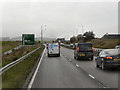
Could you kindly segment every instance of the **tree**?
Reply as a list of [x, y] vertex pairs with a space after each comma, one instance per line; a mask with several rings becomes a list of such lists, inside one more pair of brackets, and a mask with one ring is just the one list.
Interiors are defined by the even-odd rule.
[[78, 34], [80, 35], [77, 35], [77, 41], [83, 40], [83, 38], [82, 34]]
[[88, 41], [94, 39], [95, 35], [93, 32], [94, 31], [88, 31], [90, 32], [86, 32], [83, 34], [85, 41]]
[[78, 39], [74, 36], [70, 38], [70, 42], [72, 43], [76, 41]]

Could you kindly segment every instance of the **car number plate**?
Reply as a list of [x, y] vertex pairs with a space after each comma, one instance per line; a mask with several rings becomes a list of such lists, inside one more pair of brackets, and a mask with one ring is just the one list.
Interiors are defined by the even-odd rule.
[[115, 58], [117, 59], [113, 59], [116, 60], [120, 60], [120, 58]]
[[80, 56], [85, 56], [85, 54], [80, 54]]

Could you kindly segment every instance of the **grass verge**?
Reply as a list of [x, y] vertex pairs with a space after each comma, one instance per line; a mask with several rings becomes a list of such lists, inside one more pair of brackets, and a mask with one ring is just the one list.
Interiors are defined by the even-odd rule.
[[4, 41], [0, 42], [2, 43], [2, 53], [3, 53], [18, 46], [22, 44], [21, 43], [20, 41]]
[[21, 49], [16, 50], [9, 54], [5, 55], [2, 56], [2, 67], [16, 60], [30, 52], [35, 49], [39, 47], [41, 44], [37, 44], [34, 46], [26, 46], [19, 48]]
[[43, 51], [44, 47], [42, 44], [42, 47], [37, 51], [27, 58], [18, 64], [8, 70], [4, 73], [2, 75], [2, 88], [22, 88], [26, 80], [33, 68], [39, 57]]

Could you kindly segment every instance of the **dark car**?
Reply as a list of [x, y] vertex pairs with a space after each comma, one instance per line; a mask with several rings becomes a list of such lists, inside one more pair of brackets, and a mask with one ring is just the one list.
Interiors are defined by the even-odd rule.
[[90, 43], [79, 43], [75, 45], [74, 54], [74, 58], [78, 60], [81, 59], [88, 59], [93, 60], [93, 45]]
[[102, 50], [99, 54], [99, 55], [96, 59], [96, 67], [100, 67], [103, 71], [104, 70], [108, 67], [120, 66], [120, 49], [104, 49], [106, 50]]

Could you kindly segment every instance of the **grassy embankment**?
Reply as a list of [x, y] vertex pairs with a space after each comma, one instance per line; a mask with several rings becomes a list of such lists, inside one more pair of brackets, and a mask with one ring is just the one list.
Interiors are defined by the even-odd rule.
[[16, 50], [9, 54], [5, 55], [2, 56], [2, 67], [12, 62], [25, 55], [35, 49], [39, 47], [40, 45], [41, 44], [37, 44], [34, 46], [26, 46], [19, 48], [21, 49]]
[[28, 76], [32, 70], [39, 57], [43, 51], [44, 47], [42, 44], [42, 48], [37, 51], [21, 62], [8, 70], [4, 73], [3, 72], [2, 79], [2, 87], [5, 88], [22, 88]]
[[21, 43], [20, 41], [1, 41], [0, 44], [2, 43], [2, 53], [3, 53], [18, 46], [22, 44]]
[[[106, 49], [115, 48], [115, 46], [120, 44], [120, 39], [94, 39], [90, 41], [85, 42], [88, 43], [92, 43], [95, 48], [101, 48]], [[83, 43], [82, 39], [81, 41], [77, 42], [79, 43]]]
[[89, 43], [93, 43], [93, 46], [96, 48], [101, 48], [106, 49], [115, 48], [116, 45], [120, 44], [120, 39], [94, 39], [90, 41], [89, 42]]
[[[115, 48], [116, 45], [120, 45], [120, 39], [93, 39], [93, 40], [85, 42], [82, 41], [82, 40], [78, 42], [74, 42], [77, 43], [92, 43], [94, 47], [94, 48], [98, 48], [107, 49]], [[73, 48], [70, 47], [66, 47], [71, 49]]]

